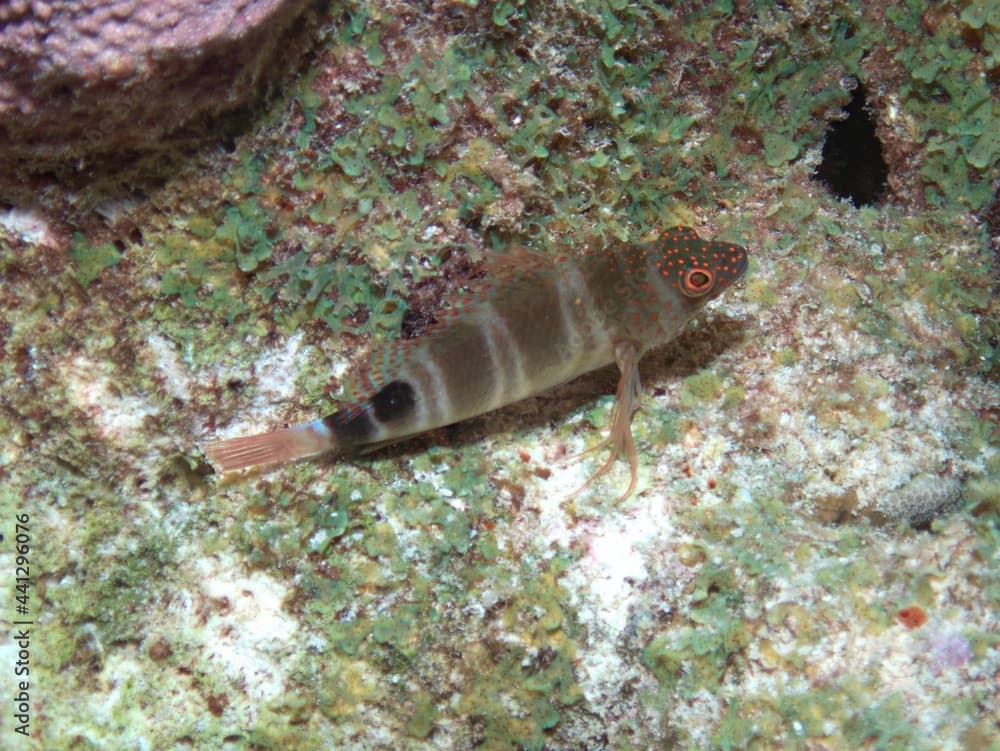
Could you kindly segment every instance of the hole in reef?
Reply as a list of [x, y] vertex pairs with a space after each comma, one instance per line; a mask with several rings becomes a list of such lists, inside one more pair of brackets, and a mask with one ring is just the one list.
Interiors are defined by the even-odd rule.
[[881, 145], [876, 136], [874, 121], [870, 113], [863, 85], [859, 82], [853, 92], [851, 102], [846, 108], [847, 119], [833, 123], [827, 135], [822, 152], [822, 160], [815, 173], [838, 197], [850, 199], [855, 206], [871, 205], [877, 202], [885, 191], [888, 172]]

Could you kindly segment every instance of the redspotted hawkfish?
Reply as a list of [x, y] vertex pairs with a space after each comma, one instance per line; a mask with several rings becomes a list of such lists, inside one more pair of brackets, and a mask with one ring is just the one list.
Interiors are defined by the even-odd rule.
[[747, 253], [743, 247], [725, 242], [703, 241], [692, 229], [676, 227], [649, 243], [614, 243], [578, 254], [546, 255], [524, 249], [494, 254], [486, 262], [486, 273], [458, 303], [447, 309], [423, 336], [392, 341], [375, 350], [345, 383], [345, 398], [339, 410], [317, 420], [260, 434], [211, 442], [204, 448], [211, 461], [224, 471], [294, 460], [329, 452], [362, 452], [481, 414], [545, 391], [594, 369], [616, 363], [620, 372], [609, 435], [591, 450], [611, 448], [610, 457], [580, 490], [608, 471], [619, 456], [629, 459], [632, 480], [622, 498], [629, 496], [636, 485], [638, 461], [630, 424], [640, 393], [638, 362], [645, 352], [674, 338], [703, 306], [736, 282], [747, 269]]

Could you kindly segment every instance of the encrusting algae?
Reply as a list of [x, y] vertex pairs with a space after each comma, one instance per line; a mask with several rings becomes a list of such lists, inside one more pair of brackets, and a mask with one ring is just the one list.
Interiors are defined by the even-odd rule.
[[612, 447], [612, 455], [584, 487], [610, 469], [616, 457], [625, 456], [630, 461], [631, 479], [623, 499], [636, 487], [638, 461], [630, 424], [640, 392], [638, 362], [646, 351], [674, 339], [697, 311], [739, 279], [747, 268], [747, 252], [741, 245], [702, 240], [692, 229], [677, 227], [664, 232], [656, 241], [642, 244], [615, 244], [578, 255], [545, 256], [522, 248], [489, 259], [487, 279], [479, 281], [467, 298], [445, 312], [442, 319], [422, 338], [392, 341], [371, 356], [347, 383], [345, 406], [322, 419], [266, 433], [211, 442], [204, 447], [210, 459], [224, 471], [294, 460], [331, 451], [346, 452], [370, 449], [499, 408], [541, 392], [614, 361], [620, 372], [610, 434], [594, 448]]

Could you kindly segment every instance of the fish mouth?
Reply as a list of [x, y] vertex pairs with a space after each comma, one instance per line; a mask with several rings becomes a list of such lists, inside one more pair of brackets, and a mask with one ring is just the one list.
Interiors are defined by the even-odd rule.
[[749, 263], [749, 255], [745, 248], [738, 246], [740, 251], [736, 259], [736, 268], [734, 276], [737, 278], [741, 277], [747, 270]]
[[720, 291], [725, 289], [739, 281], [743, 277], [749, 266], [749, 255], [743, 246], [729, 246], [727, 263], [723, 267], [720, 272]]

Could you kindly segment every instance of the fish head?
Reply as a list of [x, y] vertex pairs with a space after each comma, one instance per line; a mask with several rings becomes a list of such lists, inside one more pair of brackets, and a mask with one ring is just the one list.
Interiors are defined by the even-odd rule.
[[686, 228], [673, 228], [663, 233], [659, 239], [651, 243], [652, 252], [647, 255], [650, 263], [649, 272], [655, 285], [669, 292], [668, 297], [691, 309], [699, 308], [707, 302], [717, 297], [741, 278], [748, 267], [748, 254], [744, 247], [732, 243], [701, 240], [693, 230]]

